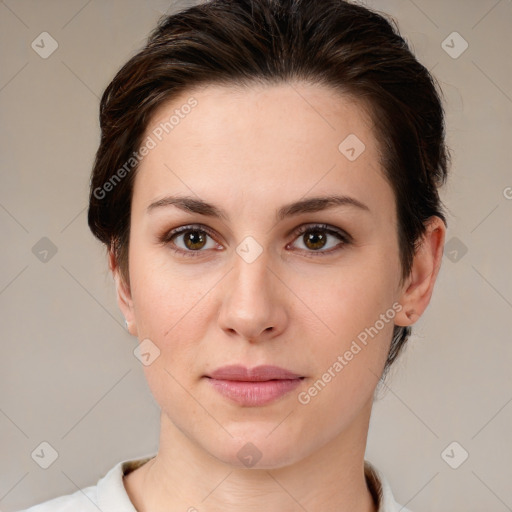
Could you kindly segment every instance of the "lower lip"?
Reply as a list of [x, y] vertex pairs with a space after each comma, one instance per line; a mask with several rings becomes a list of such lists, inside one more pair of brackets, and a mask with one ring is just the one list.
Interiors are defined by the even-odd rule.
[[221, 380], [209, 378], [207, 379], [217, 391], [226, 397], [244, 406], [261, 406], [269, 403], [277, 399], [295, 389], [301, 383], [302, 379], [291, 379], [275, 380], [256, 382]]

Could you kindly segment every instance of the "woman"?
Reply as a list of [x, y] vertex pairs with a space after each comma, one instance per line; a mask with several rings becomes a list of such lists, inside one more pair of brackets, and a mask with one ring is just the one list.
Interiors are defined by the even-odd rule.
[[410, 336], [411, 327], [427, 308], [441, 263], [446, 223], [437, 189], [446, 181], [449, 157], [444, 140], [444, 116], [435, 80], [411, 53], [396, 29], [383, 17], [363, 7], [338, 0], [214, 0], [162, 19], [143, 50], [124, 65], [104, 92], [100, 106], [101, 139], [92, 174], [88, 221], [93, 234], [106, 245], [119, 303], [129, 332], [140, 340], [138, 354], [152, 392], [162, 411], [159, 453], [141, 459], [121, 461], [93, 487], [34, 506], [30, 512], [55, 510], [150, 511], [299, 511], [385, 512], [407, 510], [396, 503], [386, 478], [364, 457], [374, 393]]

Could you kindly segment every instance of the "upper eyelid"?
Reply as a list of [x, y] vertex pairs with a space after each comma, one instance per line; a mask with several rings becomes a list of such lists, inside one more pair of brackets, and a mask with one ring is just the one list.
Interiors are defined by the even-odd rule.
[[289, 232], [289, 234], [300, 234], [306, 231], [315, 229], [323, 230], [328, 232], [345, 238], [350, 239], [351, 237], [346, 231], [340, 228], [335, 227], [325, 223], [306, 223], [301, 225]]

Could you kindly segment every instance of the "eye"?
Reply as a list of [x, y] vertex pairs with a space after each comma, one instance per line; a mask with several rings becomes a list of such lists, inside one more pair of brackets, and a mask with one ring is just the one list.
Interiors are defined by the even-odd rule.
[[[322, 255], [331, 254], [341, 249], [346, 245], [350, 244], [352, 240], [351, 236], [344, 232], [336, 228], [323, 224], [301, 226], [295, 230], [293, 236], [303, 244], [299, 249], [309, 254]], [[177, 228], [160, 236], [159, 241], [164, 245], [169, 245], [173, 251], [187, 257], [195, 257], [205, 250], [210, 249], [220, 250], [219, 245], [215, 242], [213, 233], [206, 226], [198, 225], [190, 225]], [[334, 240], [328, 240], [335, 237], [338, 241], [337, 245]], [[288, 247], [294, 245], [288, 243]]]
[[218, 246], [212, 237], [212, 235], [206, 227], [192, 226], [183, 226], [164, 234], [160, 239], [160, 242], [170, 246], [172, 250], [185, 256], [196, 256], [205, 249], [216, 249]]
[[[351, 237], [347, 234], [340, 230], [336, 229], [324, 224], [300, 226], [294, 233], [297, 238], [303, 245], [299, 248], [310, 253], [317, 253], [323, 255], [335, 252], [351, 242]], [[329, 241], [330, 238], [336, 238], [338, 241], [337, 245], [333, 240]]]

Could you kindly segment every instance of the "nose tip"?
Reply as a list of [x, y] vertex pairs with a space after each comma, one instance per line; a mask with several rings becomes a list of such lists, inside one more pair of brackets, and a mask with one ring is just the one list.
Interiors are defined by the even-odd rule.
[[[283, 327], [286, 316], [284, 310], [277, 280], [267, 265], [267, 259], [263, 252], [249, 264], [244, 257], [240, 257], [229, 277], [226, 281], [222, 294], [219, 321], [221, 328], [232, 335], [236, 333], [247, 340], [254, 342], [260, 340], [264, 333], [267, 337], [276, 335]], [[248, 254], [254, 255], [255, 247], [250, 245], [254, 242], [247, 241]]]

